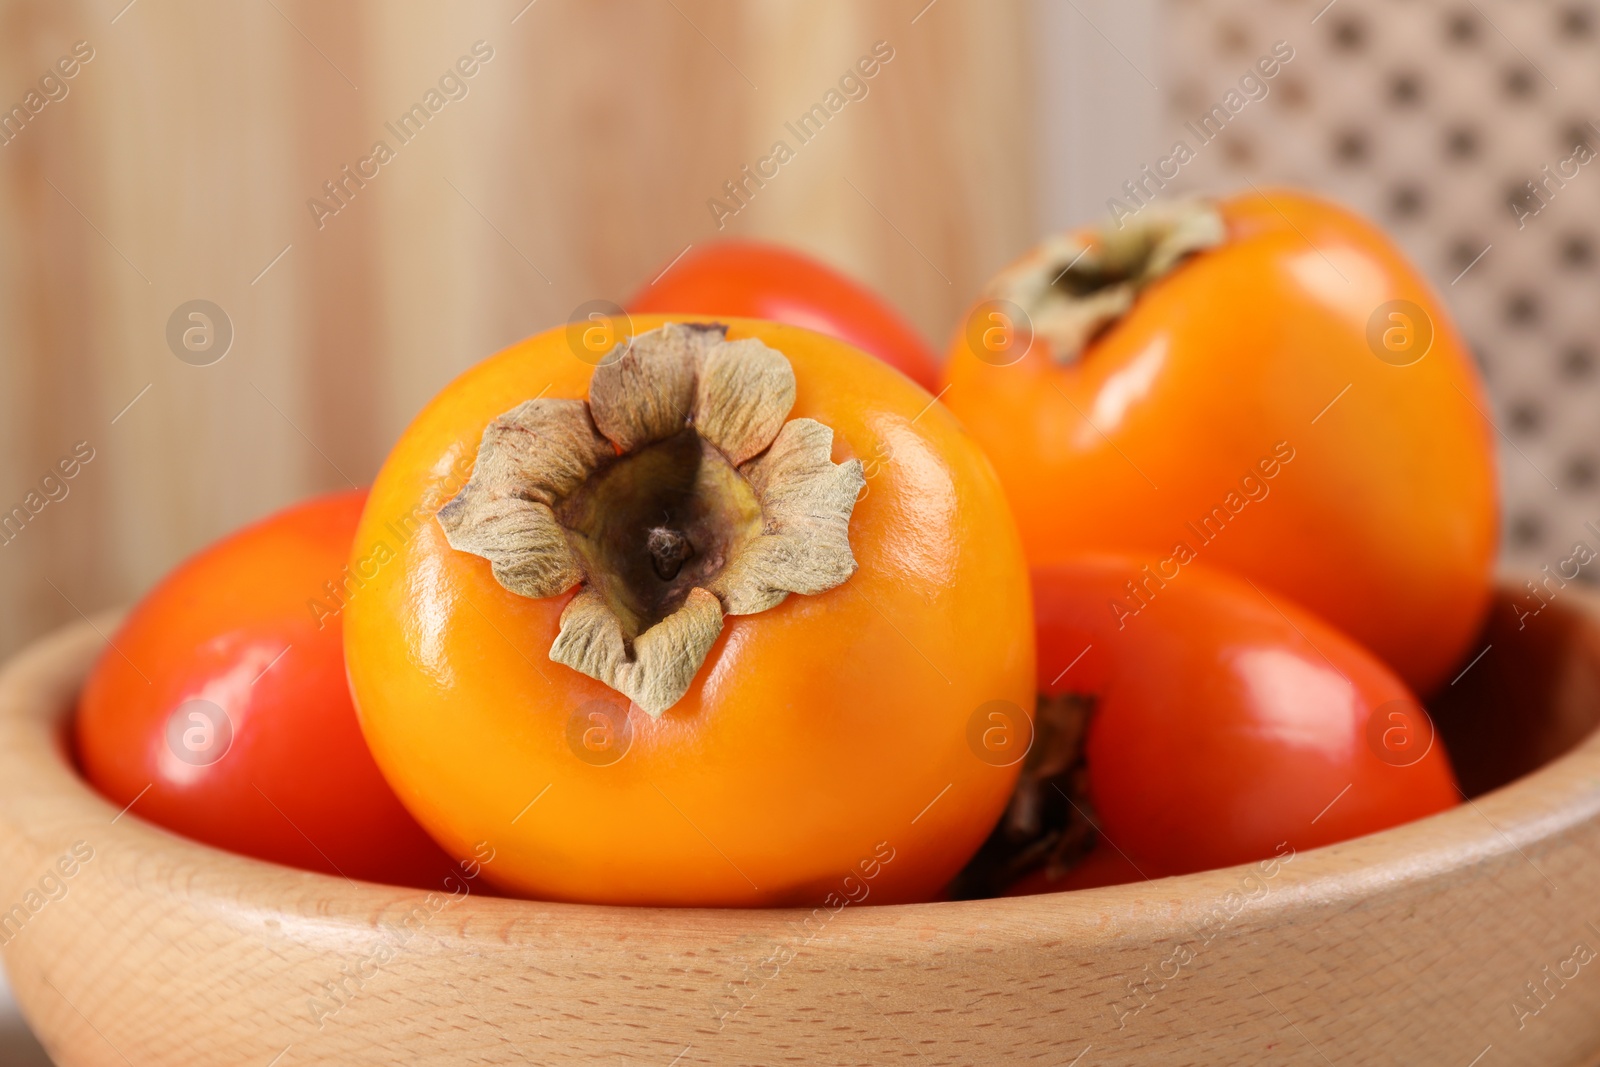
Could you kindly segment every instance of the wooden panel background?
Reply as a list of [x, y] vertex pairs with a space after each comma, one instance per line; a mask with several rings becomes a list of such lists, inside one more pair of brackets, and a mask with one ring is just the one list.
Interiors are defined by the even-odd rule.
[[[182, 557], [235, 526], [309, 493], [367, 481], [409, 416], [450, 377], [504, 344], [559, 323], [588, 298], [622, 299], [685, 248], [718, 234], [705, 200], [787, 134], [782, 124], [808, 109], [879, 39], [894, 47], [894, 60], [733, 219], [724, 234], [783, 238], [883, 289], [939, 347], [977, 285], [1034, 237], [1027, 3], [990, 0], [776, 0], [735, 4], [698, 0], [495, 0], [321, 4], [305, 0], [6, 0], [0, 4], [0, 107], [16, 102], [80, 40], [94, 56], [0, 153], [0, 513], [19, 503], [80, 440], [95, 456], [0, 552], [0, 655], [74, 615], [131, 599]], [[385, 129], [480, 39], [494, 49], [462, 99], [450, 102], [319, 230], [305, 202], [388, 133]], [[236, 329], [230, 354], [208, 368], [181, 363], [165, 344], [166, 320], [180, 303], [202, 297], [223, 307]]]

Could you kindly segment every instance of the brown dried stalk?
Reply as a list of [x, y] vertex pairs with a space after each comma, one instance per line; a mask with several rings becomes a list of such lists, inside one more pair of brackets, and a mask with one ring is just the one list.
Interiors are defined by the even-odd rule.
[[1224, 221], [1214, 205], [1196, 200], [1150, 205], [1115, 227], [1107, 226], [1087, 240], [1073, 232], [1049, 238], [997, 276], [985, 291], [986, 298], [1008, 300], [1026, 311], [1034, 335], [1048, 340], [1051, 356], [1063, 365], [1077, 360], [1091, 340], [1131, 310], [1140, 290], [1169, 273], [1188, 256], [1223, 243], [1226, 234]]

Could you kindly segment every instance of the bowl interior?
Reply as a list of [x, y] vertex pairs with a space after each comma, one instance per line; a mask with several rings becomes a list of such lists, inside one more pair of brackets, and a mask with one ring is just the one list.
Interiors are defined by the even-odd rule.
[[[19, 999], [62, 1063], [269, 1063], [293, 1063], [523, 1064], [535, 1047], [543, 1064], [747, 1062], [855, 1062], [929, 1050], [930, 1062], [1192, 1062], [1199, 1047], [1206, 1063], [1320, 1062], [1305, 1041], [1357, 1063], [1467, 1063], [1488, 1043], [1535, 1063], [1573, 1063], [1600, 1043], [1600, 985], [1573, 981], [1523, 1030], [1506, 1003], [1587, 932], [1582, 904], [1600, 869], [1600, 600], [1573, 587], [1531, 620], [1505, 592], [1463, 671], [1430, 706], [1466, 789], [1483, 799], [1378, 834], [1297, 853], [1264, 875], [1256, 865], [1081, 891], [991, 900], [803, 911], [617, 908], [469, 897], [429, 913], [418, 891], [354, 883], [232, 856], [156, 830], [95, 796], [61, 759], [52, 737], [102, 639], [86, 622], [34, 648], [0, 678], [0, 901], [18, 899], [71, 840], [93, 839], [97, 856], [72, 883], [69, 902], [48, 905], [4, 951]], [[330, 1021], [307, 1005], [354, 964], [363, 980], [344, 992]]]

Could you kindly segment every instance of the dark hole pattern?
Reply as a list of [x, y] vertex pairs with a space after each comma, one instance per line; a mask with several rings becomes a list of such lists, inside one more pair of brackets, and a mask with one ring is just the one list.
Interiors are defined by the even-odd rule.
[[1416, 73], [1402, 72], [1391, 76], [1389, 83], [1389, 99], [1395, 106], [1408, 107], [1417, 104], [1422, 96], [1422, 81]]
[[1517, 436], [1526, 437], [1532, 436], [1540, 430], [1543, 420], [1542, 410], [1536, 401], [1520, 400], [1511, 405], [1507, 414], [1507, 422], [1509, 431]]
[[1579, 342], [1570, 345], [1562, 352], [1560, 366], [1562, 376], [1569, 381], [1583, 381], [1592, 377], [1595, 361], [1593, 350], [1586, 344]]
[[1333, 36], [1336, 47], [1347, 52], [1356, 52], [1361, 50], [1366, 42], [1366, 32], [1364, 24], [1359, 20], [1351, 18], [1342, 18], [1334, 23]]
[[1476, 130], [1467, 126], [1458, 126], [1449, 130], [1446, 139], [1445, 152], [1451, 158], [1459, 160], [1468, 160], [1476, 157], [1479, 151], [1479, 136]]
[[1456, 240], [1451, 246], [1448, 256], [1452, 269], [1456, 274], [1467, 269], [1483, 251], [1485, 247], [1485, 242], [1471, 238]]
[[1527, 206], [1534, 208], [1539, 207], [1534, 195], [1538, 187], [1529, 179], [1522, 179], [1521, 181], [1513, 180], [1507, 183], [1501, 198], [1508, 204], [1513, 203], [1529, 202]]
[[1583, 120], [1573, 120], [1566, 125], [1558, 141], [1552, 148], [1564, 156], [1573, 153], [1579, 144], [1592, 146], [1596, 138], [1596, 130]]
[[1393, 215], [1402, 220], [1408, 220], [1421, 214], [1425, 207], [1426, 195], [1419, 185], [1407, 183], [1395, 187], [1391, 195], [1390, 207]]
[[1506, 300], [1504, 315], [1508, 325], [1516, 327], [1527, 327], [1537, 322], [1540, 316], [1541, 309], [1538, 297], [1528, 291], [1512, 292]]
[[1356, 129], [1348, 129], [1336, 134], [1333, 153], [1336, 162], [1347, 165], [1363, 163], [1367, 158], [1369, 153], [1368, 135], [1364, 131]]
[[1474, 42], [1478, 35], [1478, 19], [1475, 13], [1470, 10], [1454, 11], [1448, 16], [1446, 26], [1447, 39], [1453, 44], [1460, 45]]
[[1505, 94], [1511, 98], [1518, 99], [1527, 98], [1533, 96], [1536, 90], [1536, 74], [1525, 68], [1517, 67], [1507, 70], [1503, 76], [1503, 86]]
[[1310, 94], [1303, 79], [1292, 77], [1284, 77], [1278, 96], [1280, 105], [1293, 110], [1303, 110], [1309, 102]]
[[1594, 249], [1592, 240], [1587, 234], [1577, 233], [1568, 233], [1561, 242], [1560, 256], [1561, 264], [1568, 269], [1587, 269], [1592, 265], [1594, 258]]
[[1229, 21], [1222, 24], [1218, 32], [1219, 53], [1237, 57], [1248, 54], [1251, 42], [1249, 33], [1237, 22]]
[[1531, 512], [1523, 512], [1512, 516], [1509, 528], [1510, 541], [1516, 547], [1524, 549], [1535, 549], [1542, 547], [1545, 537], [1545, 528], [1543, 520], [1539, 514]]

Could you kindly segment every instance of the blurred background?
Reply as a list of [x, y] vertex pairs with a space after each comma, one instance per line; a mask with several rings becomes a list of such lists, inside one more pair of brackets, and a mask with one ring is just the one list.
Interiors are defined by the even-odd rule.
[[[0, 516], [37, 493], [48, 502], [19, 530], [0, 535], [0, 656], [72, 618], [129, 601], [182, 558], [227, 531], [310, 493], [369, 482], [398, 432], [437, 389], [473, 362], [601, 297], [621, 302], [689, 248], [727, 235], [785, 240], [880, 288], [939, 349], [984, 279], [1048, 230], [1107, 219], [1108, 205], [1277, 45], [1293, 55], [1161, 195], [1288, 182], [1326, 191], [1393, 232], [1455, 311], [1488, 376], [1501, 440], [1507, 560], [1533, 568], [1564, 557], [1588, 520], [1600, 522], [1596, 258], [1600, 253], [1600, 167], [1574, 160], [1600, 144], [1600, 9], [1589, 0], [476, 0], [317, 3], [307, 0], [0, 0], [0, 402]], [[707, 204], [881, 40], [894, 56], [856, 99], [721, 228]], [[200, 367], [174, 356], [167, 325], [185, 303], [211, 302], [232, 334], [223, 359]], [[388, 129], [466, 55], [477, 70], [405, 144]], [[395, 154], [359, 186], [344, 177], [383, 139]], [[52, 490], [40, 480], [75, 452], [81, 469]]]
[[[1446, 295], [1486, 365], [1503, 433], [1508, 553], [1533, 565], [1564, 551], [1596, 508], [1595, 274], [1600, 168], [1581, 167], [1534, 215], [1511, 204], [1582, 143], [1600, 143], [1596, 13], [1589, 0], [1164, 0], [934, 0], [712, 2], [669, 0], [318, 4], [303, 0], [8, 0], [0, 5], [0, 105], [23, 107], [0, 130], [0, 513], [17, 506], [75, 446], [94, 457], [0, 552], [0, 655], [82, 612], [129, 601], [179, 559], [228, 530], [309, 493], [369, 481], [397, 433], [436, 389], [473, 362], [601, 297], [622, 301], [688, 247], [730, 235], [790, 241], [883, 290], [938, 347], [982, 281], [1046, 230], [1104, 219], [1108, 203], [1281, 40], [1294, 56], [1174, 183], [1206, 192], [1284, 181], [1329, 191], [1387, 226]], [[707, 203], [880, 40], [895, 56], [856, 100], [721, 229]], [[185, 364], [168, 348], [168, 319], [192, 299], [222, 308], [234, 336], [225, 357], [208, 367]], [[491, 56], [408, 144], [387, 130], [475, 45]], [[383, 138], [396, 154], [359, 188], [343, 176]], [[77, 73], [40, 83], [70, 56]]]

